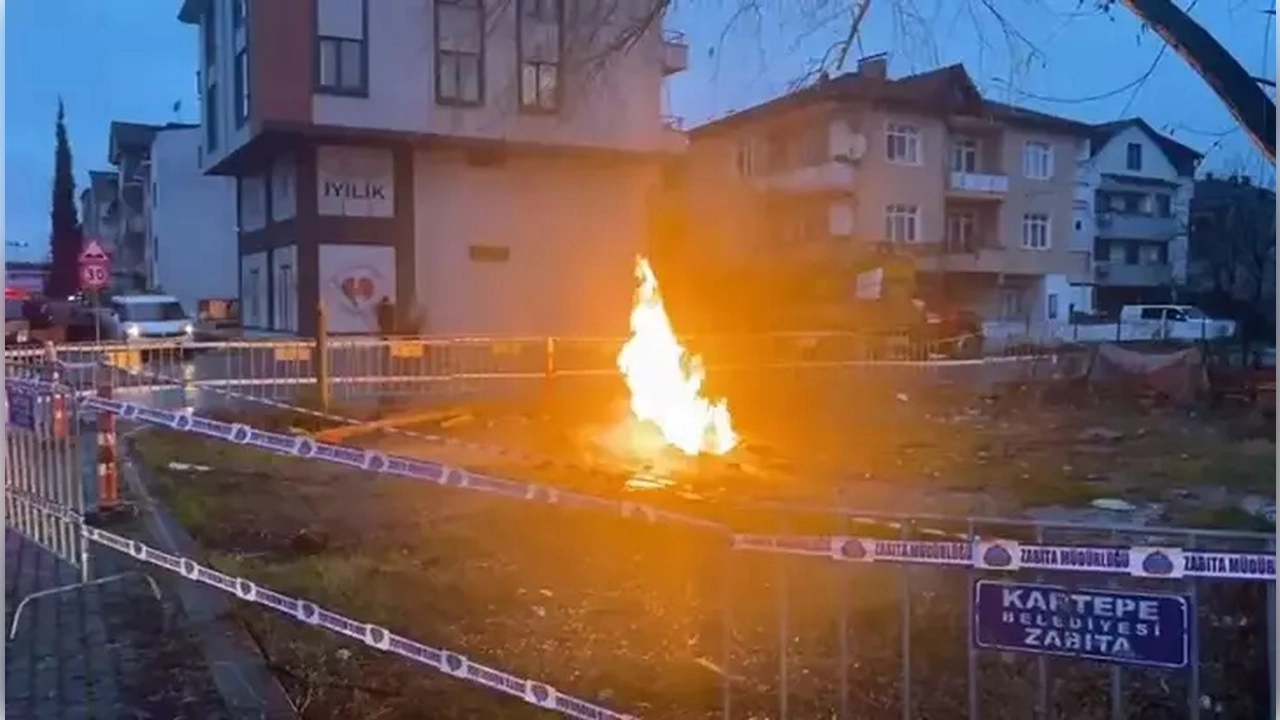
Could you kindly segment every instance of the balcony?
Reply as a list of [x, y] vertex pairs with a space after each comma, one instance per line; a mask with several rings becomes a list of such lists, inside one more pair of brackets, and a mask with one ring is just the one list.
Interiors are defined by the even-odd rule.
[[952, 172], [949, 176], [948, 189], [950, 195], [975, 199], [1003, 199], [1008, 191], [1008, 179], [1007, 175], [961, 172]]
[[917, 269], [922, 272], [995, 274], [1036, 276], [1050, 274], [1065, 274], [1072, 282], [1086, 282], [1089, 278], [1088, 253], [1034, 250], [988, 246], [977, 247], [973, 252], [958, 252], [948, 249], [941, 243], [918, 245]]
[[1173, 217], [1161, 217], [1143, 214], [1128, 214], [1112, 212], [1101, 212], [1096, 215], [1097, 229], [1097, 237], [1107, 239], [1123, 239], [1157, 241], [1167, 242], [1184, 233], [1184, 229], [1178, 219]]
[[1172, 265], [1166, 263], [1158, 264], [1130, 264], [1115, 262], [1099, 262], [1094, 264], [1094, 278], [1096, 283], [1103, 286], [1142, 287], [1154, 287], [1168, 285], [1173, 281]]
[[814, 193], [851, 191], [854, 180], [854, 168], [850, 164], [833, 160], [822, 164], [796, 168], [757, 176], [755, 182], [760, 189], [784, 193]]
[[688, 68], [689, 58], [689, 45], [683, 34], [675, 31], [665, 31], [663, 38], [663, 75], [670, 75], [682, 72]]

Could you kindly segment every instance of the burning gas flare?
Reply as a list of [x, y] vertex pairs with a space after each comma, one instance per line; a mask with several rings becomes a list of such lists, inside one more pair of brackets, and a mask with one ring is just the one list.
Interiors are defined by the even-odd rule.
[[629, 387], [631, 411], [638, 420], [654, 424], [668, 443], [690, 456], [706, 453], [722, 455], [734, 448], [739, 439], [732, 429], [729, 409], [724, 401], [711, 402], [701, 394], [704, 373], [700, 357], [688, 355], [675, 336], [664, 307], [656, 277], [647, 259], [642, 256], [637, 258], [636, 272], [638, 284], [630, 317], [631, 335], [617, 356], [617, 364]]

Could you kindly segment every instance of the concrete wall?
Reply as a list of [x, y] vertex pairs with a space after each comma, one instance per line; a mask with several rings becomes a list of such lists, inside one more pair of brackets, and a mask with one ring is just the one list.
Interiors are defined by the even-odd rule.
[[517, 156], [500, 167], [474, 167], [461, 153], [446, 151], [417, 151], [414, 162], [417, 309], [429, 334], [446, 334], [619, 336], [626, 333], [633, 291], [635, 255], [643, 248], [646, 231], [646, 190], [657, 180], [658, 168], [649, 162], [558, 156]]
[[156, 134], [151, 153], [150, 240], [155, 282], [167, 292], [177, 297], [188, 312], [194, 314], [200, 298], [239, 298], [235, 179], [203, 175], [199, 161], [200, 128], [162, 129]]

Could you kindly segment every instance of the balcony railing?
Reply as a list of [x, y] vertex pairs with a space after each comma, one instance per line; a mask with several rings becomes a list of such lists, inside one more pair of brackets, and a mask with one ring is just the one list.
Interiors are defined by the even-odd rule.
[[848, 163], [831, 160], [823, 164], [795, 168], [763, 174], [756, 176], [756, 184], [760, 189], [789, 193], [833, 192], [852, 190], [855, 173], [854, 167]]
[[1186, 232], [1178, 218], [1139, 214], [1129, 214], [1106, 211], [1096, 214], [1097, 237], [1155, 241], [1169, 241]]
[[1097, 262], [1094, 266], [1095, 281], [1100, 285], [1107, 286], [1152, 287], [1167, 285], [1173, 281], [1172, 266], [1166, 263], [1150, 264], [1129, 264], [1117, 262]]
[[688, 68], [689, 58], [689, 45], [683, 33], [668, 30], [663, 33], [663, 75], [669, 75], [681, 72]]
[[958, 193], [975, 196], [999, 198], [1005, 196], [1008, 191], [1008, 176], [1000, 174], [995, 174], [960, 172], [952, 172], [949, 177], [949, 190]]

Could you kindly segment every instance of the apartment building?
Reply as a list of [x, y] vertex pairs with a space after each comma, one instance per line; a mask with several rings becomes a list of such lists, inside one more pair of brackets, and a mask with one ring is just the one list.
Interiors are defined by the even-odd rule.
[[150, 183], [150, 151], [157, 127], [153, 125], [129, 122], [113, 121], [109, 129], [109, 149], [108, 162], [114, 167], [116, 196], [108, 211], [112, 221], [110, 225], [114, 233], [101, 235], [112, 258], [113, 284], [118, 291], [134, 291], [146, 289], [152, 285], [151, 266], [147, 241], [147, 212], [146, 193]]
[[645, 238], [645, 191], [657, 181], [661, 160], [684, 150], [685, 139], [662, 119], [661, 88], [665, 76], [687, 67], [688, 47], [659, 26], [635, 20], [647, 0], [595, 4], [537, 0], [496, 3], [479, 0], [227, 0], [184, 0], [178, 19], [199, 26], [204, 171], [236, 178], [241, 309], [245, 326], [307, 334], [315, 332], [317, 305], [324, 302], [330, 332], [376, 332], [375, 305], [387, 296], [419, 331], [441, 334], [619, 333], [625, 330], [633, 285], [633, 261]]
[[1095, 297], [1098, 310], [1114, 313], [1123, 305], [1174, 301], [1176, 289], [1187, 282], [1189, 210], [1194, 184], [1193, 174], [1201, 156], [1198, 152], [1157, 132], [1143, 120], [1135, 118], [1094, 126], [1090, 139], [1090, 158], [1083, 168], [1082, 184], [1093, 191], [1092, 210], [1085, 222], [1092, 225]]
[[150, 150], [150, 182], [145, 191], [147, 256], [150, 264], [149, 273], [153, 287], [176, 297], [193, 316], [200, 310], [202, 300], [227, 300], [239, 298], [239, 260], [236, 221], [236, 182], [231, 178], [205, 175], [202, 168], [202, 128], [198, 125], [172, 123], [155, 129]]
[[889, 77], [887, 56], [863, 58], [855, 72], [822, 80], [799, 91], [691, 130], [688, 183], [698, 239], [725, 257], [785, 259], [856, 267], [871, 251], [914, 255], [919, 294], [932, 306], [976, 310], [983, 318], [1025, 325], [1066, 319], [1071, 308], [1087, 310], [1091, 300], [1090, 248], [1077, 198], [1078, 165], [1088, 157], [1088, 125], [983, 99], [961, 65], [896, 79]]

